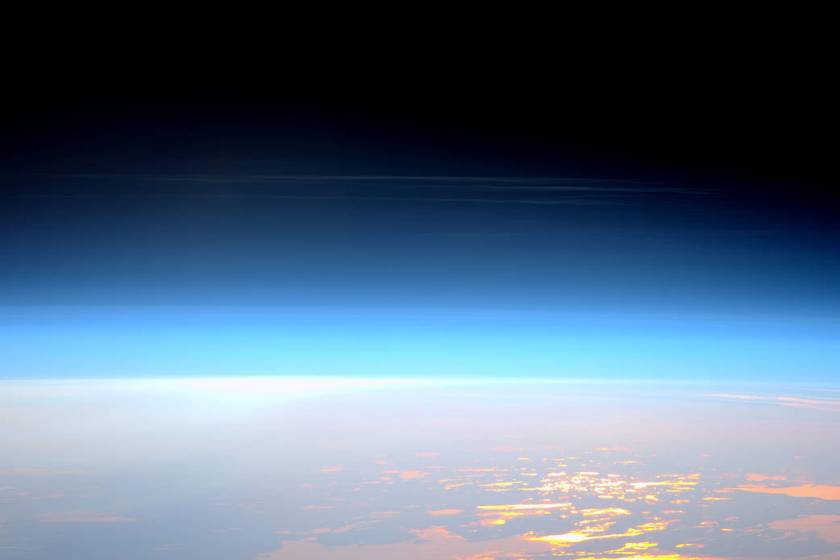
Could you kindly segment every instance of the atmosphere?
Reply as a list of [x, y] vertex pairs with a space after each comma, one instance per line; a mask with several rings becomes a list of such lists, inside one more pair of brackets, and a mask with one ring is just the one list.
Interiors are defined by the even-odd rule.
[[[199, 162], [174, 160], [177, 173], [138, 173], [132, 157], [154, 169], [162, 168], [159, 142], [135, 140], [148, 126], [135, 118], [128, 122], [133, 139], [123, 159], [104, 155], [82, 174], [74, 147], [63, 165], [50, 158], [44, 171], [24, 170], [18, 158], [6, 163], [2, 212], [4, 270], [0, 283], [0, 329], [5, 356], [1, 376], [302, 375], [453, 375], [666, 378], [694, 377], [826, 379], [837, 366], [838, 317], [840, 313], [840, 221], [828, 193], [806, 182], [713, 174], [705, 170], [665, 171], [651, 164], [632, 172], [601, 153], [605, 175], [561, 176], [534, 174], [542, 167], [518, 165], [516, 175], [447, 175], [451, 167], [480, 167], [473, 153], [457, 166], [440, 164], [434, 156], [457, 153], [451, 145], [413, 147], [408, 129], [396, 128], [394, 138], [417, 151], [414, 165], [397, 161], [404, 150], [371, 143], [360, 163], [335, 146], [306, 152], [291, 164], [279, 150], [278, 162], [245, 160], [236, 148]], [[318, 156], [326, 168], [362, 166], [388, 175], [277, 174], [285, 169], [310, 167]], [[247, 134], [246, 123], [213, 131], [222, 139]], [[164, 139], [174, 151], [172, 136], [195, 134], [176, 122]], [[276, 136], [289, 143], [298, 132], [278, 126]], [[316, 134], [332, 138], [337, 132], [313, 122]], [[217, 106], [230, 120], [241, 108]], [[202, 165], [212, 170], [198, 174], [182, 169]], [[499, 157], [499, 146], [485, 154], [492, 161]], [[229, 171], [252, 165], [250, 175]], [[562, 158], [554, 166], [576, 167]]]

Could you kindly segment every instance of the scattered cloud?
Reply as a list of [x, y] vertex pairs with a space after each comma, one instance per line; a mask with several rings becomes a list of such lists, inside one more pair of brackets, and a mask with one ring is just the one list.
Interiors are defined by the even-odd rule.
[[772, 528], [793, 534], [792, 536], [799, 534], [816, 534], [820, 539], [833, 544], [840, 544], [840, 515], [807, 515], [791, 519], [776, 521], [769, 524]]
[[446, 509], [429, 510], [426, 514], [433, 517], [437, 517], [454, 516], [463, 513], [463, 509], [451, 508]]
[[840, 499], [840, 486], [813, 484], [808, 483], [794, 486], [780, 487], [773, 487], [765, 485], [753, 484], [740, 485], [735, 488], [737, 490], [754, 493], [784, 495], [790, 497], [813, 498], [832, 501]]
[[758, 473], [748, 473], [746, 477], [747, 480], [752, 482], [775, 481], [783, 481], [787, 479], [787, 477], [783, 475], [769, 475]]

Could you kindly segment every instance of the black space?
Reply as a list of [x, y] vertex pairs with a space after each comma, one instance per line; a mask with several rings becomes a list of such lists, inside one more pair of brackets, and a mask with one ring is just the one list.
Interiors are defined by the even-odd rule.
[[116, 59], [86, 67], [57, 60], [16, 73], [7, 70], [9, 99], [3, 106], [0, 168], [7, 173], [224, 173], [526, 176], [658, 178], [710, 181], [767, 197], [768, 204], [796, 204], [824, 210], [836, 205], [838, 112], [829, 51], [821, 43], [791, 48], [791, 38], [778, 36], [775, 44], [749, 43], [739, 51], [696, 44], [684, 52], [662, 42], [640, 51], [619, 43], [593, 54], [566, 50], [499, 54], [503, 49], [456, 54], [418, 50], [409, 57], [382, 58], [372, 65], [362, 56], [309, 60], [304, 52], [268, 63], [246, 58], [172, 60]]

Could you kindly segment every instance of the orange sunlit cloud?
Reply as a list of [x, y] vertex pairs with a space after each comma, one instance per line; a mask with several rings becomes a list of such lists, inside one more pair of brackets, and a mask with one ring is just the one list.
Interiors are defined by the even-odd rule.
[[748, 473], [746, 477], [747, 480], [752, 482], [775, 481], [782, 481], [787, 480], [787, 477], [783, 475], [769, 475], [758, 473]]
[[451, 509], [445, 509], [431, 510], [427, 512], [427, 515], [434, 517], [438, 517], [453, 516], [461, 514], [464, 511], [461, 509], [449, 508]]
[[500, 511], [516, 511], [539, 510], [557, 509], [559, 508], [564, 509], [572, 506], [571, 502], [564, 502], [560, 503], [535, 503], [513, 504], [489, 505], [481, 505], [477, 508], [481, 510]]
[[840, 486], [812, 484], [805, 484], [793, 486], [777, 488], [754, 484], [741, 485], [736, 487], [737, 490], [755, 493], [783, 495], [791, 497], [811, 498], [815, 498], [823, 500], [840, 500]]
[[450, 558], [454, 560], [493, 560], [500, 557], [518, 557], [522, 555], [544, 554], [550, 550], [547, 544], [528, 541], [518, 537], [509, 537], [478, 542], [471, 542], [443, 527], [437, 526], [409, 531], [415, 540], [407, 542], [391, 544], [359, 544], [339, 546], [329, 546], [311, 541], [284, 541], [279, 549], [259, 555], [257, 560], [372, 560], [376, 559], [425, 560], [438, 560], [442, 558]]
[[[787, 477], [778, 473], [748, 472], [743, 476], [744, 485], [721, 488], [704, 484], [706, 474], [670, 472], [661, 473], [624, 469], [613, 471], [616, 461], [531, 456], [529, 460], [522, 454], [508, 459], [511, 463], [501, 466], [474, 465], [457, 468], [431, 467], [424, 470], [382, 470], [390, 485], [433, 476], [435, 488], [456, 493], [435, 507], [425, 509], [426, 516], [449, 525], [409, 531], [409, 539], [400, 544], [343, 546], [323, 545], [310, 537], [306, 543], [284, 540], [283, 548], [264, 557], [272, 559], [368, 559], [392, 557], [425, 559], [492, 560], [502, 557], [529, 557], [547, 554], [572, 556], [578, 560], [722, 560], [708, 556], [700, 556], [704, 544], [687, 542], [662, 546], [647, 538], [670, 530], [690, 508], [675, 509], [671, 504], [693, 504], [708, 511], [738, 499], [738, 491], [840, 500], [840, 487], [788, 481]], [[833, 535], [833, 520], [815, 518], [809, 522], [792, 520], [789, 525], [771, 525], [775, 529], [786, 531], [792, 539], [805, 532]], [[722, 516], [721, 520], [685, 523], [684, 528], [702, 529], [702, 539], [713, 539], [720, 535], [744, 530], [731, 526], [739, 518]], [[494, 531], [501, 526], [519, 530], [519, 534], [497, 539], [473, 540], [472, 534], [487, 529]], [[458, 501], [463, 491], [482, 493], [487, 501], [473, 510]], [[538, 531], [528, 523], [541, 517], [540, 526], [551, 527], [550, 520], [557, 520], [559, 531]], [[590, 541], [604, 549], [596, 553], [585, 551]], [[462, 536], [452, 532], [457, 529], [469, 531]], [[628, 458], [623, 464], [636, 464], [637, 460]], [[370, 526], [375, 520], [368, 518], [363, 527]], [[337, 531], [355, 530], [348, 526]]]
[[815, 534], [822, 540], [835, 544], [840, 544], [840, 515], [807, 515], [802, 517], [791, 519], [771, 522], [770, 526], [775, 529], [789, 532], [811, 534]]
[[642, 524], [632, 527], [621, 533], [608, 533], [604, 532], [613, 524], [611, 523], [603, 524], [561, 534], [557, 534], [541, 536], [529, 536], [529, 540], [545, 542], [558, 546], [568, 546], [586, 541], [640, 536], [651, 532], [664, 531], [671, 522], [659, 521]]
[[403, 471], [397, 470], [388, 470], [383, 472], [388, 475], [397, 475], [400, 479], [405, 480], [413, 480], [423, 478], [429, 475], [429, 473], [424, 471], [418, 470], [407, 470]]
[[400, 478], [404, 480], [412, 480], [426, 477], [428, 474], [427, 472], [416, 470], [407, 470], [409, 471], [404, 471], [399, 474]]

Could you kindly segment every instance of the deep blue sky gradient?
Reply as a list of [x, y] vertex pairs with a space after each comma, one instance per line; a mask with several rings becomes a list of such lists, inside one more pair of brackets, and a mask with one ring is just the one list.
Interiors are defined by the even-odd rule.
[[831, 212], [790, 197], [786, 205], [756, 187], [681, 178], [531, 178], [432, 176], [293, 176], [278, 174], [7, 173], [2, 222], [3, 273], [0, 277], [0, 377], [44, 377], [220, 375], [411, 375], [611, 378], [837, 380], [840, 332], [840, 232]]
[[488, 56], [485, 76], [476, 52], [445, 76], [400, 63], [365, 74], [358, 64], [310, 65], [300, 77], [274, 61], [248, 77], [224, 79], [214, 58], [208, 82], [177, 67], [178, 80], [111, 67], [86, 74], [74, 64], [14, 80], [0, 115], [0, 377], [174, 376], [179, 375], [428, 375], [639, 379], [733, 379], [837, 382], [840, 312], [840, 176], [836, 162], [839, 95], [818, 47], [795, 57], [789, 44], [762, 59], [753, 47], [740, 60], [728, 47], [712, 65], [705, 39], [696, 54], [646, 68], [641, 62], [661, 58], [663, 48], [636, 58], [625, 43], [577, 75], [548, 48], [549, 61], [513, 55], [513, 72], [502, 71], [501, 57]]

